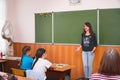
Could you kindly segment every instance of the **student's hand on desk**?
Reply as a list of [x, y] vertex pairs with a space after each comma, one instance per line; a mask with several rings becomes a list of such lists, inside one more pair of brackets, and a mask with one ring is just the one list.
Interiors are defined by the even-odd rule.
[[56, 69], [56, 65], [57, 64], [53, 63], [50, 68], [51, 69]]

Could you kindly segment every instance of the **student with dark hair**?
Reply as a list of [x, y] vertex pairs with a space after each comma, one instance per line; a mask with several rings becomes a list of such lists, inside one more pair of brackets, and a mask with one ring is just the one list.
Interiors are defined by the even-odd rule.
[[26, 76], [30, 78], [34, 78], [38, 80], [46, 80], [47, 78], [45, 72], [46, 72], [48, 68], [53, 68], [54, 69], [55, 68], [55, 64], [53, 64], [45, 58], [47, 57], [46, 50], [44, 48], [40, 48], [38, 49], [37, 50], [35, 55], [35, 59], [32, 67], [32, 70], [27, 70], [26, 72]]
[[77, 51], [81, 50], [79, 49], [82, 48], [82, 57], [84, 69], [85, 79], [88, 80], [90, 77], [92, 73], [92, 65], [94, 57], [94, 53], [96, 49], [97, 45], [97, 41], [96, 36], [92, 29], [92, 25], [88, 22], [84, 23], [84, 28], [83, 26], [84, 30], [83, 33], [81, 35], [81, 43], [80, 47], [77, 48]]
[[108, 49], [104, 52], [104, 53], [100, 63], [100, 67], [99, 68], [98, 73], [96, 73], [92, 74], [91, 79], [89, 80], [120, 80], [120, 55], [116, 49], [112, 48]]
[[31, 47], [29, 46], [24, 46], [22, 50], [22, 56], [20, 66], [21, 69], [28, 70], [32, 69], [33, 58], [31, 57], [30, 56], [31, 52], [30, 54]]

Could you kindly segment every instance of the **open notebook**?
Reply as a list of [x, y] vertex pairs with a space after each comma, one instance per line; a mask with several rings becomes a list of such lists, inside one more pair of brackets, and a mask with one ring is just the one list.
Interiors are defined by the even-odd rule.
[[56, 64], [56, 67], [59, 68], [63, 68], [67, 66], [68, 66], [68, 64], [64, 64], [60, 63], [61, 64]]

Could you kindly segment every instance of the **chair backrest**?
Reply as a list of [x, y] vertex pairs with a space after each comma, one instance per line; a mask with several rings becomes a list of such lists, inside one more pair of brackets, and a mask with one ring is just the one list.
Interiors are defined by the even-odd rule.
[[26, 77], [26, 75], [25, 70], [13, 68], [11, 68], [12, 74], [20, 76]]

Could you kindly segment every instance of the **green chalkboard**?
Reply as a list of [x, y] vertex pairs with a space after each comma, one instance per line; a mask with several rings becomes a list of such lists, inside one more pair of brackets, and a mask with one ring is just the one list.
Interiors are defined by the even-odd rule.
[[48, 16], [48, 13], [47, 15], [45, 14], [41, 15], [39, 14], [35, 14], [35, 42], [38, 43], [52, 43], [52, 16], [50, 12]]
[[77, 44], [81, 43], [81, 39], [79, 38], [81, 38], [81, 34], [83, 31], [83, 24], [86, 22], [90, 22], [92, 25], [94, 32], [97, 33], [97, 10], [87, 10], [83, 11], [79, 11], [63, 12], [55, 12], [54, 15], [54, 43], [66, 43], [73, 44]]
[[99, 28], [99, 43], [102, 45], [120, 45], [120, 9], [102, 9], [98, 12], [100, 12], [99, 15], [100, 13], [99, 18], [100, 19], [99, 22], [100, 20], [99, 25], [100, 23]]
[[[100, 9], [99, 12], [99, 16], [97, 16], [97, 10], [92, 10], [76, 11], [58, 12], [54, 12], [52, 16], [52, 13], [48, 13], [51, 15], [47, 16], [42, 16], [39, 14], [35, 14], [35, 42], [38, 43], [60, 43], [65, 44], [63, 43], [73, 44], [77, 44], [81, 43], [81, 34], [83, 31], [83, 24], [86, 22], [90, 22], [92, 25], [93, 29], [97, 36], [99, 40], [98, 40], [100, 45], [120, 45], [120, 9]], [[97, 23], [99, 20], [99, 27], [97, 27]], [[98, 33], [97, 31], [98, 29]]]

